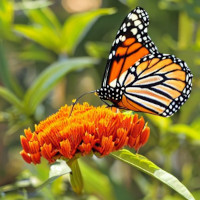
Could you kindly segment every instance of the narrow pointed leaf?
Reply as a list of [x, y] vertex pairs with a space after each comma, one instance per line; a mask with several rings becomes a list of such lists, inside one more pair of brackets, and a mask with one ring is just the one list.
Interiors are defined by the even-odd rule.
[[82, 69], [88, 67], [89, 67], [97, 62], [97, 60], [91, 58], [84, 57], [80, 58], [68, 59], [64, 61], [60, 61], [55, 63], [50, 66], [42, 73], [40, 75], [35, 81], [29, 89], [25, 95], [24, 100], [24, 104], [27, 109], [28, 109], [29, 113], [30, 114], [35, 113], [34, 112], [36, 108], [44, 99], [52, 89], [65, 75], [73, 70]]
[[84, 13], [73, 15], [67, 19], [64, 25], [62, 33], [63, 39], [63, 44], [65, 44], [64, 50], [65, 49], [66, 49], [68, 53], [72, 53], [78, 44], [86, 33], [92, 23], [99, 17], [103, 15], [113, 14], [116, 11], [112, 8], [106, 8], [102, 9], [99, 9], [92, 11]]
[[48, 8], [42, 8], [44, 9], [39, 9], [29, 10], [27, 13], [27, 14], [32, 21], [37, 24], [39, 24], [43, 26], [48, 27], [54, 31], [60, 31], [61, 26], [55, 14]]
[[15, 25], [14, 28], [15, 31], [30, 39], [44, 47], [53, 51], [56, 53], [59, 53], [61, 48], [61, 42], [59, 36], [51, 29], [49, 27], [41, 26], [25, 25]]
[[193, 196], [189, 191], [177, 178], [165, 171], [160, 168], [152, 162], [145, 157], [141, 155], [137, 154], [134, 154], [127, 150], [123, 149], [123, 150], [118, 151], [111, 154], [111, 156], [120, 160], [126, 163], [151, 176], [157, 179], [170, 187], [186, 199], [189, 200], [195, 200]]
[[185, 124], [174, 124], [176, 125], [172, 125], [169, 129], [170, 132], [178, 134], [183, 134], [187, 136], [189, 138], [194, 140], [195, 141], [199, 140], [200, 142], [200, 137], [199, 130], [196, 130], [190, 126]]
[[0, 97], [4, 98], [5, 100], [17, 108], [17, 109], [21, 110], [25, 109], [24, 108], [21, 102], [12, 92], [5, 88], [0, 86]]

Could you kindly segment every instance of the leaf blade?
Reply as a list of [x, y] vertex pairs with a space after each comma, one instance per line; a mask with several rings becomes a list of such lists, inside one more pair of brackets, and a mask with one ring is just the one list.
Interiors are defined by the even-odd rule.
[[177, 178], [165, 171], [160, 168], [152, 162], [148, 160], [148, 159], [141, 155], [137, 154], [136, 155], [127, 150], [124, 149], [122, 150], [111, 153], [111, 156], [120, 160], [130, 165], [135, 167], [141, 171], [153, 177], [167, 185], [173, 189], [182, 196], [189, 200], [195, 200], [193, 196], [189, 191]]
[[198, 141], [196, 140], [200, 141], [200, 135], [198, 130], [196, 130], [190, 126], [185, 124], [177, 124], [170, 126], [169, 131], [178, 135], [179, 134], [183, 134], [189, 138], [195, 141]]
[[53, 64], [45, 70], [40, 75], [35, 81], [26, 93], [24, 97], [24, 102], [25, 108], [28, 108], [30, 114], [33, 114], [37, 106], [46, 96], [55, 85], [68, 73], [74, 70], [81, 69], [86, 68], [84, 67], [89, 67], [97, 62], [97, 60], [92, 58], [84, 57], [80, 58], [76, 58], [68, 59], [64, 61], [57, 62]]
[[92, 11], [88, 12], [74, 15], [70, 16], [66, 21], [63, 27], [62, 33], [62, 37], [63, 37], [62, 41], [64, 41], [63, 44], [65, 44], [64, 49], [66, 49], [68, 53], [73, 53], [77, 45], [81, 40], [84, 36], [92, 23], [99, 17], [105, 15], [107, 15], [115, 13], [115, 9], [111, 8], [101, 8], [103, 9], [99, 9]]
[[42, 188], [50, 183], [54, 181], [58, 178], [62, 176], [71, 172], [71, 170], [68, 165], [67, 165], [65, 161], [61, 160], [57, 160], [56, 163], [55, 163], [50, 166], [49, 177], [47, 180], [37, 187], [37, 190]]
[[28, 38], [39, 44], [44, 47], [53, 51], [56, 53], [59, 53], [61, 46], [60, 48], [61, 43], [59, 38], [57, 34], [48, 27], [41, 26], [39, 27], [31, 25], [26, 25], [18, 24], [14, 26], [15, 33], [16, 32], [17, 32], [23, 36]]
[[31, 20], [32, 21], [36, 24], [40, 24], [41, 26], [48, 27], [53, 31], [57, 31], [59, 32], [61, 27], [60, 23], [56, 16], [51, 10], [52, 9], [50, 9], [46, 7], [46, 8], [30, 10], [27, 13], [28, 15]]
[[0, 96], [6, 100], [20, 110], [24, 110], [24, 108], [22, 104], [21, 103], [21, 102], [12, 92], [5, 88], [0, 86]]

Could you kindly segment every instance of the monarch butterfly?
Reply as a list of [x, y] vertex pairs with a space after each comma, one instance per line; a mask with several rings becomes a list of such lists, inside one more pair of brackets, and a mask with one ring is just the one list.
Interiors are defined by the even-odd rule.
[[157, 47], [155, 46], [147, 32], [147, 28], [149, 24], [149, 18], [147, 13], [142, 7], [137, 7], [127, 15], [122, 24], [113, 43], [109, 56], [104, 74], [101, 88], [96, 91], [97, 95], [106, 103], [104, 100], [109, 100], [114, 107], [153, 114], [167, 117], [172, 115], [179, 110], [180, 106], [189, 98], [192, 86], [192, 75], [186, 63], [173, 55], [159, 53]]
[[[149, 17], [146, 11], [142, 7], [137, 7], [127, 15], [118, 31], [115, 39], [112, 45], [111, 49], [105, 70], [101, 88], [89, 93], [96, 93], [100, 98], [104, 102], [109, 106], [157, 115], [167, 117], [171, 116], [180, 109], [180, 108], [190, 96], [192, 85], [192, 75], [186, 63], [173, 55], [159, 53], [157, 47], [155, 46], [147, 32], [147, 28], [149, 24]], [[83, 96], [88, 93], [85, 93], [77, 99], [73, 106]], [[112, 102], [110, 106], [105, 100]]]

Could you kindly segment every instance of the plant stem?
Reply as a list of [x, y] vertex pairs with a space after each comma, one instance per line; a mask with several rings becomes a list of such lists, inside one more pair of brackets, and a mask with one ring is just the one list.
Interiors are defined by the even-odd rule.
[[67, 163], [71, 169], [73, 171], [70, 174], [70, 179], [72, 188], [77, 194], [81, 194], [83, 190], [83, 180], [80, 168], [78, 162], [78, 160], [77, 159], [73, 159], [67, 162]]

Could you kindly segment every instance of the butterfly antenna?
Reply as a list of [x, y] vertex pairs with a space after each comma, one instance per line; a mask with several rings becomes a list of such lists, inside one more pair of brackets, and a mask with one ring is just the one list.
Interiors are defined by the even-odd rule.
[[83, 97], [88, 94], [94, 93], [97, 91], [92, 91], [85, 93], [80, 96], [73, 102], [71, 110], [69, 116], [70, 117], [73, 111], [74, 107], [79, 100]]

